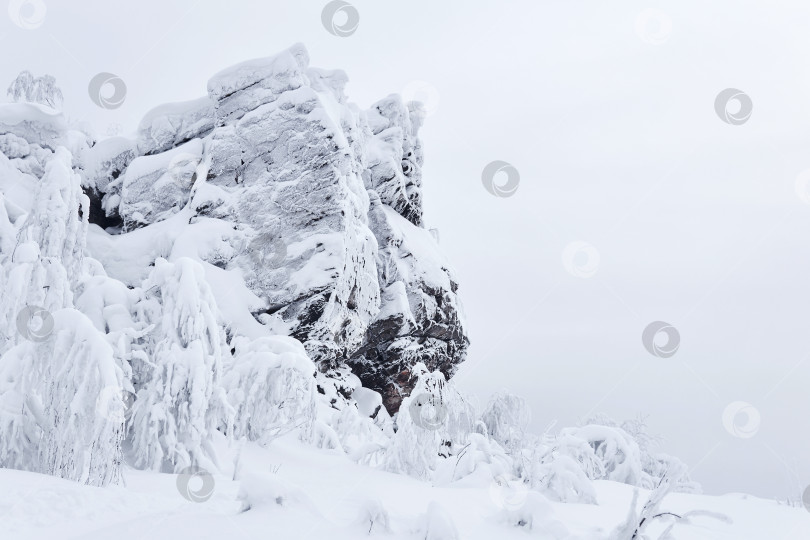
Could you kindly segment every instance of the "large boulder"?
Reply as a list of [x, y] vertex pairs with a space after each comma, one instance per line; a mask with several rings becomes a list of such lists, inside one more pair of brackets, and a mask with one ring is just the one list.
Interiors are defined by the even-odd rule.
[[123, 233], [158, 224], [182, 213], [186, 225], [210, 219], [228, 225], [230, 250], [220, 250], [210, 263], [226, 270], [237, 270], [247, 286], [264, 304], [252, 314], [271, 332], [282, 332], [299, 339], [324, 375], [346, 382], [341, 392], [351, 395], [349, 366], [365, 385], [381, 393], [388, 412], [395, 412], [411, 388], [409, 369], [419, 361], [449, 377], [465, 356], [468, 343], [463, 326], [456, 281], [432, 234], [423, 225], [421, 190], [423, 157], [418, 131], [423, 119], [420, 104], [405, 104], [398, 95], [388, 96], [364, 112], [347, 102], [344, 92], [346, 73], [311, 68], [305, 47], [296, 45], [274, 57], [246, 62], [218, 73], [208, 82], [208, 96], [188, 103], [157, 108], [142, 122], [137, 141], [106, 153], [105, 166], [87, 167], [102, 177], [107, 170], [116, 178], [93, 178], [92, 185], [101, 192], [106, 214], [121, 217]]

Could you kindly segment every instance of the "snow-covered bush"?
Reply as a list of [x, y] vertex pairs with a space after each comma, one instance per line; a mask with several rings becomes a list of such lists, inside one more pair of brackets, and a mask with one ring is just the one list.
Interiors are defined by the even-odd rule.
[[587, 442], [568, 433], [564, 432], [556, 435], [547, 435], [534, 441], [532, 445], [515, 458], [518, 473], [526, 478], [531, 487], [560, 502], [596, 503], [596, 492], [591, 480], [603, 477], [603, 466]]
[[649, 474], [642, 470], [640, 449], [634, 439], [622, 429], [594, 424], [562, 430], [562, 434], [574, 437], [587, 442], [602, 465], [602, 474], [601, 478], [645, 488], [652, 488], [653, 482]]
[[360, 507], [360, 512], [356, 522], [368, 536], [374, 533], [390, 533], [390, 518], [388, 512], [380, 500], [376, 498], [367, 498]]
[[[103, 336], [83, 314], [73, 309], [63, 309], [52, 313], [53, 327], [52, 335], [47, 340], [23, 342], [8, 351], [0, 361], [0, 466], [31, 470], [95, 485], [104, 485], [120, 481], [121, 445], [124, 430], [121, 397], [123, 374], [115, 362], [112, 349]], [[107, 388], [116, 388], [118, 392], [108, 393]]]
[[528, 491], [522, 499], [521, 504], [512, 506], [508, 505], [501, 508], [497, 516], [498, 521], [510, 527], [516, 527], [542, 538], [552, 540], [562, 540], [570, 537], [570, 533], [563, 523], [555, 519], [553, 508], [549, 501], [539, 493]]
[[645, 532], [650, 525], [659, 521], [671, 523], [658, 537], [658, 540], [674, 540], [672, 533], [673, 528], [679, 524], [690, 524], [691, 518], [699, 516], [710, 517], [730, 524], [729, 518], [722, 514], [698, 510], [690, 511], [682, 514], [661, 510], [661, 506], [666, 496], [673, 492], [684, 476], [687, 468], [682, 465], [675, 465], [656, 483], [643, 507], [639, 511], [637, 507], [639, 493], [636, 489], [625, 521], [615, 528], [609, 536], [609, 540], [651, 540]]
[[235, 352], [232, 363], [227, 367], [223, 382], [228, 394], [228, 401], [235, 410], [231, 429], [235, 439], [245, 437], [249, 440], [267, 443], [276, 437], [299, 427], [308, 431], [315, 415], [315, 367], [300, 342], [285, 336], [273, 336], [250, 340], [244, 337], [238, 337], [232, 342]]
[[66, 270], [71, 285], [75, 286], [81, 271], [81, 265], [85, 249], [89, 210], [89, 198], [82, 192], [80, 176], [73, 169], [73, 157], [67, 149], [59, 147], [45, 165], [44, 173], [39, 182], [39, 190], [34, 204], [18, 236], [20, 242], [36, 242], [39, 247], [42, 257], [51, 258], [59, 261]]
[[511, 475], [513, 467], [511, 457], [507, 455], [502, 447], [495, 441], [477, 433], [471, 433], [468, 439], [468, 443], [453, 456], [439, 461], [434, 478], [434, 484], [448, 484], [473, 475], [487, 482], [497, 478]]
[[[649, 489], [673, 470], [688, 469], [680, 460], [672, 456], [654, 451], [660, 443], [659, 438], [650, 434], [644, 418], [638, 418], [624, 421], [620, 424], [604, 414], [597, 414], [586, 420], [585, 425], [604, 426], [613, 429], [616, 433], [615, 439], [623, 441], [629, 447], [629, 451], [633, 452], [638, 448], [638, 460], [641, 468], [640, 473], [636, 472], [630, 477], [637, 479], [635, 483], [631, 481], [624, 482]], [[674, 480], [675, 484], [672, 489], [677, 492], [698, 493], [702, 490], [700, 485], [690, 479], [686, 473], [677, 475]], [[608, 452], [608, 447], [598, 448], [600, 442], [598, 437], [588, 441], [604, 461], [604, 452]], [[610, 474], [611, 465], [604, 462], [606, 478], [613, 479]], [[624, 452], [620, 452], [612, 457], [621, 459]]]
[[36, 78], [28, 71], [26, 70], [21, 72], [9, 86], [7, 93], [15, 102], [19, 102], [23, 101], [47, 105], [52, 108], [56, 108], [63, 100], [63, 95], [60, 89], [56, 86], [56, 82], [54, 77], [50, 75], [44, 75]]
[[87, 197], [82, 194], [79, 176], [71, 170], [71, 155], [63, 148], [58, 148], [55, 154], [48, 162], [30, 211], [20, 225], [12, 251], [1, 256], [0, 286], [3, 293], [3, 301], [0, 307], [0, 330], [5, 338], [0, 346], [0, 353], [27, 338], [18, 329], [17, 319], [25, 308], [37, 308], [47, 313], [51, 313], [59, 309], [73, 306], [73, 290], [81, 274], [87, 225]]
[[524, 442], [525, 433], [531, 421], [531, 413], [527, 402], [521, 397], [504, 392], [495, 394], [480, 418], [486, 427], [488, 435], [504, 447], [508, 452], [512, 453], [518, 450]]
[[418, 537], [427, 540], [459, 540], [459, 535], [455, 525], [449, 514], [436, 501], [431, 501], [428, 506], [427, 510], [422, 519], [422, 524]]
[[447, 383], [443, 374], [439, 371], [431, 372], [421, 363], [417, 363], [412, 370], [411, 376], [418, 379], [411, 394], [403, 400], [396, 421], [397, 430], [386, 453], [385, 460], [385, 468], [394, 472], [400, 472], [420, 478], [427, 478], [431, 477], [439, 459], [453, 456], [463, 448], [472, 432], [475, 415], [473, 408], [453, 386]]
[[116, 364], [123, 373], [123, 389], [129, 403], [136, 392], [132, 382], [132, 364], [136, 359], [142, 363], [148, 359], [145, 351], [136, 347], [136, 342], [141, 339], [153, 328], [137, 317], [136, 305], [141, 293], [139, 289], [129, 289], [121, 282], [107, 276], [102, 266], [95, 259], [85, 258], [83, 276], [76, 290], [75, 307], [91, 320], [96, 329], [105, 334], [105, 338], [112, 348]]
[[224, 340], [223, 331], [218, 322], [216, 302], [204, 275], [204, 269], [199, 263], [188, 258], [180, 258], [173, 263], [159, 258], [152, 272], [143, 285], [145, 293], [142, 308], [149, 322], [156, 326], [149, 338], [151, 356], [147, 364], [137, 374], [136, 398], [133, 405], [131, 426], [133, 456], [136, 466], [158, 470], [175, 471], [193, 465], [209, 469], [216, 466], [216, 455], [211, 445], [212, 437], [229, 408], [220, 382]]

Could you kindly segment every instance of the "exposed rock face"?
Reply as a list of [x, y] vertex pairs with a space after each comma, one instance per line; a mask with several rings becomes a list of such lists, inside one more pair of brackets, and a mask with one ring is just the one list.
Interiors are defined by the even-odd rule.
[[381, 309], [367, 331], [362, 347], [351, 356], [349, 364], [365, 385], [380, 391], [388, 410], [397, 410], [403, 397], [409, 393], [416, 378], [411, 376], [410, 368], [419, 361], [432, 371], [439, 370], [449, 378], [458, 362], [465, 355], [468, 341], [464, 332], [461, 307], [456, 293], [458, 286], [450, 269], [430, 232], [413, 224], [373, 195], [369, 212], [371, 224], [378, 241], [377, 269], [382, 293]]
[[298, 44], [275, 57], [247, 62], [222, 71], [209, 81], [207, 98], [154, 109], [142, 123], [137, 142], [104, 142], [86, 152], [87, 186], [99, 193], [108, 217], [120, 217], [123, 233], [154, 225], [181, 212], [190, 212], [189, 223], [210, 219], [229, 224], [230, 255], [207, 261], [223, 269], [239, 269], [247, 287], [266, 304], [253, 317], [300, 340], [324, 373], [345, 378], [347, 364], [366, 386], [382, 393], [385, 407], [394, 413], [411, 388], [409, 369], [418, 361], [449, 376], [464, 358], [468, 342], [463, 326], [456, 282], [432, 235], [423, 226], [421, 195], [422, 148], [417, 135], [422, 119], [420, 104], [404, 104], [398, 96], [389, 96], [364, 112], [346, 101], [343, 89], [347, 79], [343, 72], [309, 68], [306, 49]]

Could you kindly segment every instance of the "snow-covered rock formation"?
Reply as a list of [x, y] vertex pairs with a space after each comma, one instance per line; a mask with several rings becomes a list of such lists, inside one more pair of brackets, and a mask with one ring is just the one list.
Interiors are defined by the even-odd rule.
[[[178, 474], [178, 483], [203, 474], [240, 483], [240, 512], [304, 503], [299, 490], [256, 472], [255, 452], [283, 449], [287, 455], [298, 453], [411, 476], [445, 489], [483, 485], [500, 510], [490, 523], [567, 539], [566, 528], [551, 518], [551, 502], [597, 504], [597, 481], [613, 481], [649, 489], [666, 484], [668, 490], [697, 491], [677, 459], [656, 452], [643, 424], [596, 417], [579, 427], [536, 436], [527, 433], [528, 407], [517, 397], [502, 393], [481, 412], [454, 386], [452, 376], [468, 347], [456, 280], [422, 214], [421, 106], [390, 95], [364, 112], [346, 100], [344, 73], [310, 68], [304, 47], [297, 45], [274, 57], [233, 66], [211, 78], [206, 98], [156, 108], [145, 117], [135, 137], [97, 141], [48, 106], [26, 103], [0, 106], [0, 469], [19, 469], [99, 486], [122, 483], [129, 469]], [[455, 538], [462, 529], [440, 506], [429, 505], [415, 526], [405, 525], [374, 500], [365, 501], [357, 525], [367, 532], [396, 530], [431, 538]], [[180, 491], [187, 500], [203, 500], [211, 493], [191, 496], [188, 485]]]
[[[145, 115], [135, 138], [115, 137], [98, 142], [47, 105], [23, 103], [0, 105], [0, 284], [2, 288], [0, 412], [0, 464], [101, 484], [118, 481], [121, 463], [168, 472], [191, 466], [218, 467], [215, 439], [220, 435], [264, 442], [295, 428], [316, 444], [351, 449], [391, 436], [391, 418], [425, 369], [449, 379], [468, 349], [455, 279], [432, 234], [424, 228], [421, 201], [421, 106], [391, 95], [364, 111], [346, 100], [344, 72], [311, 68], [305, 47], [296, 45], [278, 55], [233, 66], [211, 77], [205, 98], [162, 106]], [[319, 401], [340, 412], [337, 416], [316, 409]], [[97, 373], [84, 378], [60, 367]]]
[[[80, 159], [91, 204], [90, 219], [113, 234], [135, 235], [139, 229], [156, 229], [162, 245], [151, 252], [157, 256], [177, 255], [179, 242], [205, 262], [231, 273], [238, 272], [254, 299], [249, 314], [273, 333], [285, 333], [300, 340], [321, 371], [336, 380], [346, 380], [349, 366], [365, 386], [382, 393], [387, 410], [394, 414], [415, 383], [409, 369], [419, 361], [449, 377], [465, 356], [468, 343], [453, 273], [432, 235], [423, 226], [421, 195], [422, 148], [417, 134], [423, 117], [419, 103], [405, 103], [396, 95], [388, 96], [364, 112], [347, 101], [343, 88], [347, 80], [345, 73], [311, 68], [305, 47], [296, 45], [274, 57], [246, 62], [218, 73], [209, 81], [207, 98], [156, 108], [143, 119], [136, 140], [108, 139], [83, 152]], [[90, 251], [110, 270], [132, 244], [104, 237], [97, 231]], [[184, 241], [185, 232], [201, 224], [199, 236]], [[134, 287], [143, 275], [130, 279], [111, 273]], [[246, 329], [232, 327], [234, 335]]]

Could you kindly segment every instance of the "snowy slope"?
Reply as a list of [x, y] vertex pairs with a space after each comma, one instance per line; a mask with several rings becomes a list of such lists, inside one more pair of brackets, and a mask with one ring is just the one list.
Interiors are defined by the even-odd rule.
[[[483, 477], [448, 485], [436, 485], [354, 464], [338, 452], [313, 449], [292, 440], [279, 440], [269, 449], [247, 446], [242, 453], [240, 480], [232, 481], [232, 463], [216, 475], [212, 497], [204, 502], [190, 502], [179, 493], [176, 475], [127, 471], [127, 487], [93, 488], [42, 475], [0, 469], [0, 511], [4, 539], [166, 539], [277, 538], [287, 540], [380, 538], [403, 539], [519, 539], [526, 538], [602, 540], [623, 521], [632, 500], [632, 487], [602, 480], [596, 483], [598, 505], [554, 503], [536, 493], [508, 492]], [[693, 524], [674, 527], [672, 537], [678, 540], [795, 540], [810, 538], [810, 512], [743, 495], [709, 496], [672, 494], [662, 509], [682, 514], [693, 509], [725, 514], [731, 523], [710, 517], [695, 517]], [[515, 525], [513, 516], [532, 515], [532, 527]], [[665, 526], [656, 526], [649, 537], [656, 539]], [[524, 511], [509, 510], [524, 505]]]

